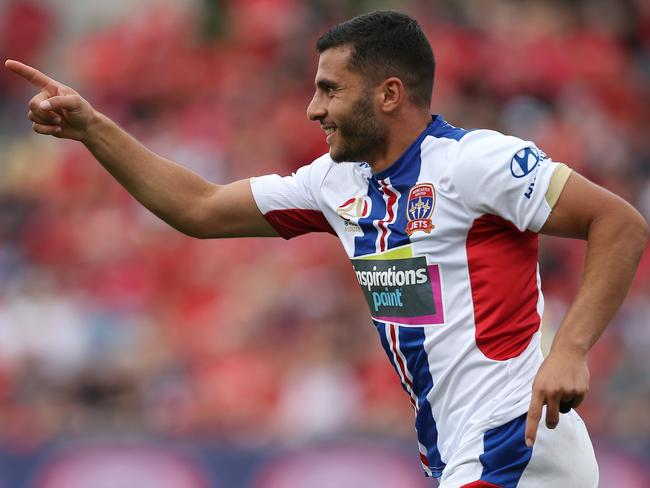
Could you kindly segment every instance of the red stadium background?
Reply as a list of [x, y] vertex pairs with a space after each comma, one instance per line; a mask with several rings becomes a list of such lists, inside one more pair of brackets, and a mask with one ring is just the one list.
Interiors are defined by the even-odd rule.
[[[348, 262], [334, 237], [316, 234], [285, 242], [280, 239], [197, 241], [179, 234], [148, 213], [120, 188], [79, 144], [34, 135], [25, 114], [31, 91], [22, 81], [2, 71], [0, 83], [0, 487], [76, 488], [93, 486], [289, 488], [431, 486], [420, 474], [409, 403], [380, 347]], [[650, 3], [644, 0], [523, 1], [161, 0], [140, 1], [0, 0], [0, 55], [30, 63], [73, 87], [153, 149], [218, 183], [268, 173], [288, 174], [327, 150], [320, 129], [306, 118], [317, 58], [313, 43], [332, 23], [377, 8], [396, 8], [417, 17], [432, 43], [438, 64], [432, 109], [460, 127], [490, 127], [535, 141], [548, 154], [624, 197], [650, 218]], [[650, 487], [650, 259], [647, 254], [623, 308], [590, 355], [591, 392], [579, 410], [589, 427], [601, 465], [601, 487]], [[581, 242], [543, 238], [540, 258], [546, 303], [544, 334], [548, 345], [579, 283], [584, 246]]]

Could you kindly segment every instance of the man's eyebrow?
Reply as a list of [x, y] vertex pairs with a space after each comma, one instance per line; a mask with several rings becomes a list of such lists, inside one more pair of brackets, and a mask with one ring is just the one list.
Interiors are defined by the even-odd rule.
[[324, 89], [334, 88], [338, 88], [340, 86], [335, 82], [326, 78], [322, 78], [317, 80], [315, 84], [317, 88]]

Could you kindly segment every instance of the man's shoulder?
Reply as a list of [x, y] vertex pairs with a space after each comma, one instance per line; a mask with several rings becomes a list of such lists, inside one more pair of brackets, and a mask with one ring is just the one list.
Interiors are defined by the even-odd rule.
[[492, 162], [503, 154], [515, 152], [530, 143], [516, 137], [504, 134], [496, 130], [480, 128], [473, 128], [469, 129], [453, 126], [439, 115], [435, 115], [431, 125], [427, 130], [427, 153], [434, 156], [438, 150], [444, 150], [444, 159], [448, 161], [450, 169], [454, 171], [467, 165], [472, 168], [479, 164]]
[[312, 164], [310, 165], [321, 167], [328, 167], [333, 165], [336, 164], [332, 159], [329, 153], [325, 153], [313, 160]]
[[331, 170], [333, 164], [334, 164], [328, 154], [324, 154], [311, 162], [300, 167], [296, 170], [292, 172], [292, 176], [295, 177], [304, 182], [315, 183], [320, 180], [324, 179], [325, 175]]
[[489, 172], [511, 160], [518, 152], [527, 147], [534, 146], [532, 142], [511, 135], [507, 135], [493, 129], [474, 129], [459, 140], [453, 151], [453, 158], [452, 171], [456, 176], [474, 178], [477, 172]]
[[370, 172], [370, 167], [367, 163], [351, 162], [337, 162], [332, 159], [328, 152], [315, 159], [309, 166], [314, 176], [321, 179], [332, 176], [335, 176], [340, 179], [349, 178], [353, 178], [357, 175], [364, 175]]
[[510, 151], [515, 148], [521, 147], [531, 143], [515, 136], [505, 134], [493, 129], [473, 129], [466, 134], [463, 138], [459, 140], [458, 148], [460, 157], [479, 157], [484, 155], [491, 156], [502, 151]]
[[[336, 162], [326, 153], [296, 170], [292, 176], [295, 182], [303, 187], [308, 188], [312, 195], [319, 195], [325, 187], [330, 191], [338, 192], [340, 189], [348, 187], [351, 183], [364, 177], [364, 163]], [[366, 172], [371, 173], [368, 164]]]
[[312, 161], [307, 167], [313, 175], [323, 177], [328, 173], [338, 164], [334, 162], [330, 156], [329, 153], [325, 153]]

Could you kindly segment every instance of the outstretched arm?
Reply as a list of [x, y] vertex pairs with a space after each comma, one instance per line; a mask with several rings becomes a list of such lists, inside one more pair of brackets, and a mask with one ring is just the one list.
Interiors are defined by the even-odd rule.
[[248, 180], [242, 180], [226, 185], [213, 184], [186, 168], [159, 156], [146, 148], [107, 117], [96, 110], [75, 91], [29, 66], [13, 60], [6, 60], [6, 68], [26, 79], [40, 91], [30, 102], [28, 117], [33, 123], [33, 130], [40, 134], [80, 141], [119, 183], [125, 187], [138, 201], [174, 228], [189, 235], [202, 238], [217, 237], [278, 236], [276, 232], [263, 217], [254, 201]]
[[574, 172], [570, 177], [551, 215], [541, 230], [543, 234], [587, 240], [587, 250], [580, 288], [555, 337], [549, 354], [539, 369], [533, 385], [532, 398], [526, 425], [526, 441], [530, 446], [534, 443], [538, 424], [541, 418], [543, 405], [547, 406], [546, 423], [549, 428], [557, 427], [560, 412], [564, 413], [580, 404], [589, 387], [589, 373], [586, 359], [587, 353], [602, 333], [619, 308], [630, 286], [640, 259], [647, 244], [649, 231], [647, 222], [636, 210], [621, 198], [596, 185]]

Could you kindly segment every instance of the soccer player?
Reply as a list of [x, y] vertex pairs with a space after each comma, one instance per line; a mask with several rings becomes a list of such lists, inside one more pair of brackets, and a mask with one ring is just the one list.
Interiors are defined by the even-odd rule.
[[[81, 141], [104, 167], [145, 206], [178, 230], [194, 237], [281, 236], [287, 239], [308, 232], [328, 232], [338, 235], [351, 260], [383, 346], [413, 404], [420, 457], [426, 475], [440, 478], [441, 487], [596, 487], [599, 471], [585, 426], [575, 411], [589, 388], [587, 354], [621, 304], [648, 239], [648, 224], [628, 203], [546, 156], [534, 143], [488, 130], [462, 130], [429, 113], [435, 63], [429, 43], [414, 19], [396, 12], [373, 12], [334, 26], [317, 41], [319, 56], [314, 95], [307, 109], [308, 117], [322, 126], [330, 151], [290, 176], [269, 175], [224, 185], [212, 184], [190, 171], [149, 151], [75, 92], [31, 67], [9, 59], [5, 66], [32, 83], [40, 91], [29, 103], [29, 116], [37, 133]], [[582, 283], [545, 360], [540, 351], [540, 319], [543, 307], [537, 263], [538, 233], [588, 240]]]

